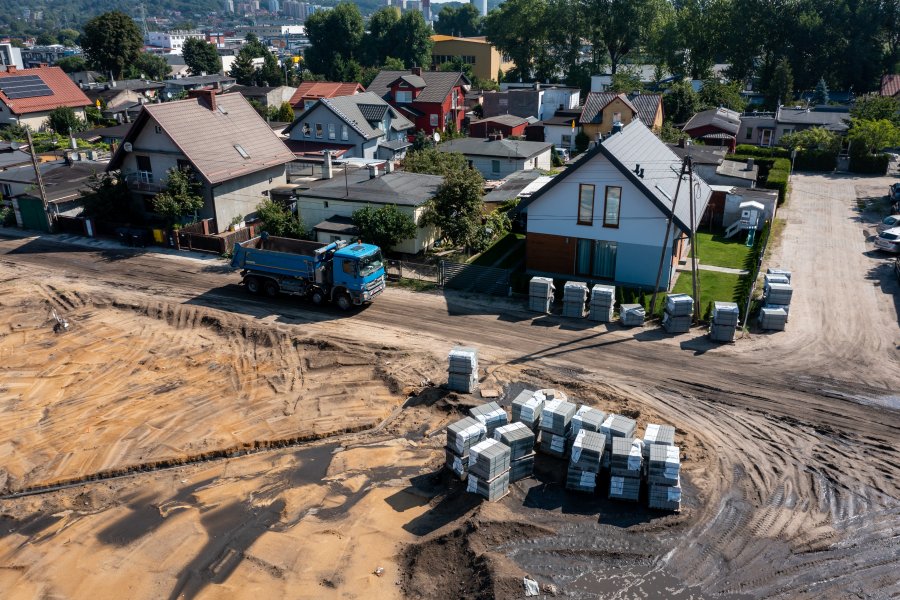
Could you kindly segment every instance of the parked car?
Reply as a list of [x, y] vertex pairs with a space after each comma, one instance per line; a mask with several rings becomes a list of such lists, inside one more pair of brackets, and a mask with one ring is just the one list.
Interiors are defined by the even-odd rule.
[[568, 161], [570, 157], [569, 150], [565, 148], [561, 147], [555, 147], [556, 152], [559, 157], [564, 163]]
[[900, 257], [894, 259], [894, 273], [898, 280], [899, 283], [900, 281]]
[[875, 244], [876, 248], [893, 253], [900, 253], [900, 227], [896, 227], [882, 232], [875, 238]]
[[880, 233], [889, 229], [900, 227], [900, 214], [894, 214], [884, 218], [877, 226], [877, 231]]
[[900, 183], [895, 183], [890, 186], [888, 196], [891, 203], [892, 212], [900, 213]]

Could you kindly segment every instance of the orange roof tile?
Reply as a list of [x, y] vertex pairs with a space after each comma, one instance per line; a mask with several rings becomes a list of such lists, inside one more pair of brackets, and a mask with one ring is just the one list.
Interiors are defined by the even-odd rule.
[[304, 99], [317, 98], [328, 98], [351, 95], [364, 91], [363, 86], [355, 82], [304, 82], [297, 88], [290, 101], [291, 106], [296, 106], [301, 103]]
[[91, 102], [78, 86], [58, 67], [42, 67], [37, 68], [0, 72], [0, 82], [3, 78], [30, 75], [37, 75], [53, 91], [52, 95], [13, 99], [9, 98], [0, 90], [0, 100], [15, 114], [19, 115], [52, 110], [59, 107], [65, 106], [74, 108], [90, 106]]

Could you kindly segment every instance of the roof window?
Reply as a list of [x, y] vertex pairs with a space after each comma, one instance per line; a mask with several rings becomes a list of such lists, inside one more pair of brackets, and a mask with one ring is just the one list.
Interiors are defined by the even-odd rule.
[[234, 146], [235, 150], [239, 153], [241, 157], [245, 159], [249, 159], [251, 157], [250, 156], [243, 147], [239, 144], [235, 144]]

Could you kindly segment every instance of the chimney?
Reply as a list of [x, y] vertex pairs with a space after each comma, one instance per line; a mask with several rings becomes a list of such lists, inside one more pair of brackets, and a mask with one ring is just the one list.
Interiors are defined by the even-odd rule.
[[327, 150], [323, 151], [324, 161], [322, 171], [322, 179], [331, 179], [333, 176], [333, 171], [331, 151]]
[[390, 173], [394, 173], [395, 167], [394, 161], [390, 160], [386, 162], [385, 167], [385, 172], [386, 174]]
[[380, 170], [381, 164], [373, 164], [368, 166], [369, 174], [370, 179], [376, 179], [380, 174]]
[[746, 170], [748, 171], [752, 171], [754, 167], [754, 158], [751, 157], [747, 159], [746, 165]]
[[203, 105], [204, 103], [210, 111], [216, 111], [216, 96], [214, 90], [198, 89], [188, 91], [188, 98], [200, 100]]
[[7, 73], [16, 73], [17, 71], [17, 67], [14, 65], [7, 65]]
[[422, 68], [420, 67], [412, 67], [411, 69], [411, 73], [412, 75], [421, 76], [422, 74]]

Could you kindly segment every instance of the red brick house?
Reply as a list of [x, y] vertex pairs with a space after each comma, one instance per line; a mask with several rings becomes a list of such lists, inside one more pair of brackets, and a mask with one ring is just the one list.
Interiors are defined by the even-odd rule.
[[505, 138], [525, 135], [526, 128], [530, 123], [528, 119], [514, 115], [508, 114], [489, 117], [480, 120], [474, 121], [469, 124], [469, 137], [480, 138], [485, 138], [493, 134], [500, 134]]
[[381, 97], [414, 123], [417, 129], [429, 134], [436, 131], [443, 132], [451, 127], [458, 132], [461, 128], [464, 115], [466, 110], [465, 95], [470, 86], [470, 82], [462, 72], [423, 71], [421, 68], [415, 67], [409, 71], [380, 71], [367, 89]]

